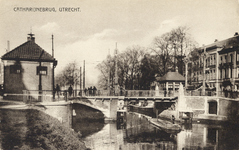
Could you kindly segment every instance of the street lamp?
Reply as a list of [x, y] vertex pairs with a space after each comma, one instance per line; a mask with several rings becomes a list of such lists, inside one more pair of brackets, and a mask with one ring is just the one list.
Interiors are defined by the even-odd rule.
[[188, 70], [188, 63], [190, 63], [191, 62], [188, 57], [185, 57], [183, 60], [185, 64], [185, 89], [187, 89], [187, 76], [188, 72], [187, 74]]
[[205, 91], [206, 85], [205, 81], [206, 82], [205, 76], [206, 66], [206, 60], [208, 56], [208, 54], [206, 52], [206, 48], [204, 45], [203, 58], [203, 82], [202, 95], [205, 96]]

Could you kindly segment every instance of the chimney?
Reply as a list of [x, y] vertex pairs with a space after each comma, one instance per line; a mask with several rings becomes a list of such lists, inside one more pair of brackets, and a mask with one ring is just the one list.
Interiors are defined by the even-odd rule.
[[7, 41], [7, 47], [8, 45], [7, 50], [8, 53], [10, 50], [10, 41]]
[[238, 36], [238, 32], [235, 32], [234, 36]]
[[31, 33], [27, 35], [30, 35], [27, 37], [27, 41], [31, 41], [35, 42], [35, 37], [32, 37], [35, 35]]

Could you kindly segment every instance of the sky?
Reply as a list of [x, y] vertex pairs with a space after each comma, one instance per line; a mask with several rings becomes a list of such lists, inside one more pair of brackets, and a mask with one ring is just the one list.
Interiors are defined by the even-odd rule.
[[[53, 0], [0, 0], [0, 56], [4, 55], [8, 46], [7, 41], [10, 41], [10, 51], [27, 41], [27, 34], [31, 33], [35, 34], [35, 38], [36, 43], [49, 53], [52, 54], [52, 41], [51, 36], [54, 35], [54, 56], [58, 62], [56, 69], [56, 74], [60, 72], [66, 65], [72, 62], [75, 62], [82, 66], [85, 59], [86, 75], [86, 86], [91, 86], [96, 85], [98, 78], [99, 72], [96, 68], [96, 65], [105, 59], [110, 52], [112, 56], [117, 42], [117, 48], [119, 52], [123, 52], [126, 48], [134, 45], [138, 45], [144, 47], [148, 47], [152, 44], [154, 37], [158, 36], [180, 26], [186, 26], [190, 28], [190, 32], [195, 41], [198, 42], [199, 46], [213, 43], [215, 39], [222, 40], [232, 37], [235, 32], [239, 32], [239, 0], [146, 0]], [[20, 11], [20, 8], [48, 8], [48, 11], [43, 12], [37, 11]], [[75, 12], [62, 11], [62, 8], [72, 8]], [[54, 7], [55, 11], [51, 11]]]

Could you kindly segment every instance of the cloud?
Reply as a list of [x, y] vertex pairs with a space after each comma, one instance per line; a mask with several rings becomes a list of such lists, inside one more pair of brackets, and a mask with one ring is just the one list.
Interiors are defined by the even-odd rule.
[[35, 27], [38, 28], [36, 29], [42, 32], [51, 33], [53, 33], [59, 30], [60, 28], [60, 26], [55, 22], [48, 22], [48, 23], [43, 25], [39, 27]]
[[96, 68], [97, 64], [104, 60], [108, 54], [109, 48], [113, 52], [114, 47], [115, 49], [115, 42], [111, 38], [118, 34], [118, 31], [113, 29], [106, 29], [101, 32], [97, 33], [87, 37], [89, 38], [85, 40], [80, 39], [74, 42], [75, 43], [70, 43], [60, 47], [58, 47], [54, 48], [58, 50], [55, 51], [55, 57], [58, 61], [58, 65], [56, 69], [56, 73], [59, 73], [68, 63], [76, 61], [81, 67], [83, 65], [83, 61], [85, 60], [86, 68], [86, 81], [88, 81], [89, 82], [85, 85], [91, 86], [95, 86], [98, 80], [99, 71]]
[[120, 33], [116, 30], [114, 29], [104, 29], [102, 32], [98, 33], [95, 34], [90, 36], [90, 38], [97, 39], [110, 39], [114, 37]]
[[[168, 32], [177, 27], [183, 24], [181, 23], [186, 21], [182, 18], [184, 17], [177, 16], [175, 17], [174, 17], [171, 19], [165, 20], [161, 22], [158, 29], [157, 28], [157, 32], [162, 33], [162, 34]], [[183, 20], [185, 21], [182, 21]]]

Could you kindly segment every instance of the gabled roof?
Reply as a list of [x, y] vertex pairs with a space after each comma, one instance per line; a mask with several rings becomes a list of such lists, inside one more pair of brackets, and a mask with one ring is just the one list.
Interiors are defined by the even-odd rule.
[[156, 80], [159, 82], [185, 82], [185, 78], [180, 74], [177, 72], [170, 72], [166, 73], [163, 77], [156, 77]]
[[[40, 46], [36, 44], [34, 40], [30, 40], [17, 47], [11, 51], [5, 54], [0, 58], [3, 60], [14, 60], [31, 61], [39, 61], [39, 59], [43, 62], [54, 62], [56, 61], [50, 54], [43, 50]], [[40, 57], [41, 55], [41, 59]]]

